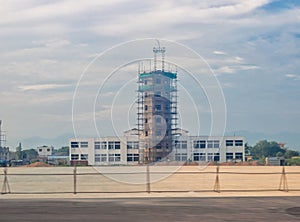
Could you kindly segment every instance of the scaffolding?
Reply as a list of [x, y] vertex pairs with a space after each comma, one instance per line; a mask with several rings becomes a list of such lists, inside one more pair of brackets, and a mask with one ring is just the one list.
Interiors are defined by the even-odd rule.
[[[154, 56], [153, 67], [150, 66], [150, 71], [148, 72], [138, 70], [137, 111], [137, 126], [139, 134], [140, 152], [140, 163], [148, 163], [166, 159], [168, 155], [174, 149], [176, 132], [178, 128], [177, 103], [177, 72], [167, 71], [165, 69], [165, 63], [164, 59], [166, 50], [164, 46], [161, 48], [158, 41], [158, 47], [154, 47], [153, 50]], [[158, 69], [157, 62], [158, 54], [161, 54], [161, 67]]]

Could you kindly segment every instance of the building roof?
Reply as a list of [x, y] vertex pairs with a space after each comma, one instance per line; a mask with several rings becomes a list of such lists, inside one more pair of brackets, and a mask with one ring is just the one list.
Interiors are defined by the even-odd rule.
[[146, 78], [152, 76], [153, 74], [157, 75], [159, 74], [167, 77], [172, 79], [176, 79], [177, 78], [177, 74], [176, 73], [168, 72], [159, 70], [155, 70], [157, 71], [145, 72], [140, 74], [139, 77], [142, 78]]

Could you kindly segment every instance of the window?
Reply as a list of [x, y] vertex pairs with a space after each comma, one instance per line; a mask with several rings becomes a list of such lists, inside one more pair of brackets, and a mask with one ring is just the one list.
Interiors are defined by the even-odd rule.
[[71, 142], [71, 148], [78, 148], [79, 147], [79, 143], [77, 142]]
[[109, 150], [114, 149], [114, 142], [110, 141], [108, 143], [108, 148]]
[[207, 148], [213, 148], [213, 141], [209, 140], [207, 142]]
[[219, 148], [219, 141], [217, 140], [208, 140], [207, 143], [207, 148]]
[[88, 160], [88, 154], [81, 154], [81, 160]]
[[187, 141], [175, 141], [175, 146], [176, 148], [187, 149]]
[[208, 153], [207, 158], [208, 161], [213, 161], [214, 157], [214, 153]]
[[178, 161], [187, 161], [187, 154], [185, 153], [176, 153], [175, 156], [175, 160]]
[[218, 140], [214, 140], [213, 142], [214, 144], [214, 148], [219, 148], [220, 147], [219, 142]]
[[100, 162], [100, 154], [95, 154], [95, 162]]
[[220, 154], [219, 153], [215, 153], [214, 155], [214, 159], [212, 159], [216, 162], [220, 161]]
[[109, 150], [116, 149], [120, 149], [120, 142], [118, 141], [109, 141], [108, 144], [108, 148]]
[[235, 140], [235, 146], [243, 146], [243, 140]]
[[115, 154], [115, 161], [117, 162], [121, 161], [121, 157], [120, 154]]
[[233, 158], [233, 153], [226, 153], [226, 160], [232, 160]]
[[137, 141], [128, 141], [127, 144], [127, 149], [139, 149], [139, 142]]
[[206, 141], [205, 140], [201, 140], [200, 143], [200, 147], [201, 149], [205, 149], [206, 147]]
[[155, 92], [155, 97], [160, 97], [161, 96], [161, 92]]
[[109, 162], [118, 162], [122, 159], [121, 158], [120, 154], [109, 154]]
[[148, 123], [148, 119], [146, 117], [144, 121], [146, 123]]
[[127, 161], [130, 162], [135, 162], [139, 161], [139, 154], [127, 154]]
[[100, 149], [100, 142], [95, 142], [94, 145], [95, 150], [96, 149]]
[[205, 153], [194, 153], [193, 156], [193, 160], [196, 161], [205, 161], [206, 160]]
[[42, 149], [39, 149], [39, 152], [42, 152]]
[[101, 156], [100, 155], [101, 159], [100, 158], [101, 162], [106, 162], [107, 160], [107, 154], [100, 154]]
[[186, 153], [182, 153], [181, 158], [182, 161], [187, 161], [187, 154]]
[[120, 149], [120, 142], [116, 141], [115, 142], [115, 149]]
[[83, 148], [87, 148], [88, 146], [88, 142], [80, 142], [80, 147]]
[[79, 158], [79, 154], [71, 154], [71, 160], [78, 160]]
[[113, 162], [114, 160], [114, 154], [109, 154], [109, 159], [108, 160], [109, 162]]
[[200, 153], [194, 153], [193, 156], [193, 160], [196, 161], [200, 161]]
[[226, 146], [233, 146], [233, 140], [226, 140]]
[[204, 153], [200, 153], [199, 157], [200, 155], [200, 161], [206, 161], [206, 154]]
[[148, 136], [148, 131], [145, 131], [145, 136]]
[[161, 105], [155, 105], [155, 110], [159, 110], [160, 112], [161, 108]]
[[242, 152], [239, 152], [235, 153], [235, 159], [237, 159], [242, 160], [243, 158], [243, 153]]
[[200, 141], [193, 141], [193, 147], [196, 148], [200, 148]]
[[149, 110], [148, 109], [148, 105], [145, 105], [144, 108], [145, 111]]
[[101, 142], [100, 141], [100, 145], [101, 149], [102, 149], [106, 150], [107, 148], [107, 142], [105, 141]]

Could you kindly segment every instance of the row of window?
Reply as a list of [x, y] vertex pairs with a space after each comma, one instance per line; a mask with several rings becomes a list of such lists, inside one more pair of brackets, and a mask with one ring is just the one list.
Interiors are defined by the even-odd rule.
[[[120, 154], [95, 154], [95, 162], [119, 162], [121, 161], [121, 157]], [[139, 154], [127, 154], [127, 161], [130, 162], [135, 162], [139, 161]]]
[[187, 161], [187, 153], [176, 153], [175, 156], [175, 160], [178, 161]]
[[[207, 156], [207, 160], [206, 157], [206, 153], [193, 153], [193, 161], [219, 161], [220, 159], [220, 154], [218, 153], [208, 153]], [[121, 160], [121, 155], [119, 154], [95, 154], [95, 162], [108, 162], [106, 161], [113, 162], [120, 162]], [[231, 160], [235, 159], [238, 160], [242, 160], [243, 158], [243, 153], [241, 152], [236, 152], [234, 157], [234, 153], [230, 152], [226, 152], [226, 160]], [[80, 160], [88, 160], [88, 154], [71, 154], [71, 160], [79, 160], [79, 156], [80, 156]], [[178, 161], [187, 161], [187, 153], [176, 153], [175, 156], [175, 160]], [[127, 161], [130, 162], [135, 162], [139, 161], [139, 154], [127, 154]]]
[[[79, 154], [71, 154], [71, 160], [79, 160]], [[88, 160], [88, 154], [81, 154], [80, 156], [80, 160]]]
[[198, 141], [193, 141], [193, 146], [195, 149], [199, 148], [203, 149], [208, 148], [218, 148], [220, 147], [219, 140], [207, 140], [209, 141], [203, 140], [196, 140]]
[[193, 156], [193, 160], [196, 161], [219, 161], [220, 159], [220, 154], [218, 153], [208, 153], [207, 156], [207, 160], [206, 157], [206, 153], [194, 153]]
[[95, 154], [95, 162], [107, 162], [107, 160], [110, 162], [120, 162], [121, 160], [121, 155], [119, 154]]
[[235, 146], [233, 145], [238, 146], [243, 146], [243, 140], [226, 140], [226, 146]]
[[[193, 156], [193, 160], [196, 161], [219, 161], [220, 159], [220, 154], [218, 153], [208, 153], [207, 156], [207, 160], [206, 157], [206, 153], [194, 153]], [[226, 160], [231, 160], [235, 159], [238, 160], [243, 160], [243, 153], [241, 152], [236, 152], [234, 158], [234, 153], [228, 153], [230, 152], [226, 153]]]
[[175, 141], [175, 146], [176, 148], [187, 149], [187, 141]]
[[83, 148], [88, 148], [88, 142], [84, 141], [80, 142], [71, 142], [71, 148], [80, 148], [78, 147]]
[[243, 153], [241, 152], [237, 152], [235, 153], [235, 157], [234, 159], [234, 154], [231, 152], [227, 152], [226, 155], [226, 160], [234, 160], [232, 159], [242, 160], [243, 158]]
[[[97, 149], [108, 149], [110, 150], [115, 149], [119, 149], [121, 148], [121, 144], [120, 141], [107, 141], [109, 142], [103, 141], [98, 141], [94, 143], [94, 148]], [[71, 142], [71, 148], [88, 148], [88, 142]], [[128, 141], [127, 144], [127, 149], [138, 149], [139, 147], [139, 142], [137, 141]]]
[[[202, 149], [209, 148], [219, 148], [220, 144], [219, 140], [197, 140], [193, 141], [193, 148], [198, 149], [198, 148]], [[100, 142], [95, 142], [94, 147], [96, 149], [106, 149], [108, 148], [109, 150], [114, 149], [120, 149], [121, 145], [120, 141], [111, 141], [105, 142], [107, 141], [104, 141]], [[71, 144], [71, 148], [88, 148], [88, 142], [84, 141], [80, 142], [73, 142], [72, 140]], [[226, 145], [227, 147], [234, 146], [243, 146], [243, 140], [226, 140]], [[139, 147], [138, 141], [128, 141], [127, 144], [127, 149], [138, 149]], [[186, 149], [187, 147], [187, 141], [175, 141], [175, 147], [178, 148]], [[155, 132], [156, 136], [161, 136], [162, 130], [158, 130]], [[148, 136], [148, 131], [146, 131], [144, 136]], [[167, 134], [170, 132], [166, 132]]]

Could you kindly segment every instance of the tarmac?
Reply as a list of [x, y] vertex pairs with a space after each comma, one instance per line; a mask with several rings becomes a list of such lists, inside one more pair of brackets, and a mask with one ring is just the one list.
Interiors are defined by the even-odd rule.
[[0, 199], [0, 221], [12, 221], [33, 222], [42, 221], [46, 222], [55, 221], [67, 221], [78, 222], [87, 221], [91, 222], [98, 221], [146, 221], [144, 222], [162, 221], [166, 222], [171, 221], [211, 221], [215, 222], [222, 221], [270, 221], [274, 222], [281, 221], [300, 221], [300, 197], [225, 197], [179, 198], [169, 197], [149, 198], [104, 198], [100, 199], [96, 198], [83, 198], [79, 199], [75, 198], [69, 199], [58, 198], [54, 199], [33, 199], [29, 198], [25, 199]]

